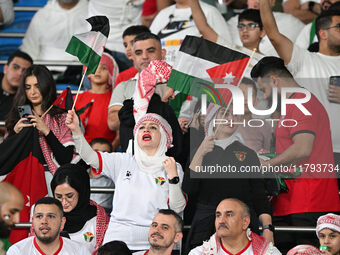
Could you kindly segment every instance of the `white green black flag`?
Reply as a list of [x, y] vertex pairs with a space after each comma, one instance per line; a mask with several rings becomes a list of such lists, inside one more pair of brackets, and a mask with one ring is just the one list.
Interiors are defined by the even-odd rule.
[[90, 32], [74, 35], [72, 37], [65, 51], [77, 57], [81, 63], [87, 67], [86, 75], [95, 73], [100, 61], [109, 33], [110, 27], [108, 18], [105, 16], [94, 16], [87, 19], [87, 21], [91, 24], [92, 28]]

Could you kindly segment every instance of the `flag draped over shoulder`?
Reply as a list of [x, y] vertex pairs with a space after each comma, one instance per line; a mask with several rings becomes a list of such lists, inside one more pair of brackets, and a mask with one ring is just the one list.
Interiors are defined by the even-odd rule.
[[207, 101], [223, 106], [228, 106], [231, 99], [231, 93], [229, 89], [223, 88], [223, 84], [237, 86], [250, 59], [250, 57], [242, 53], [219, 45], [207, 40], [198, 37], [190, 36], [186, 36], [181, 46], [175, 63], [167, 85], [168, 86], [185, 94], [188, 94], [199, 98], [203, 94], [207, 94]]
[[[11, 183], [20, 190], [24, 197], [24, 207], [20, 214], [20, 222], [29, 222], [30, 210], [32, 205], [39, 199], [47, 195], [47, 190], [45, 178], [42, 154], [38, 138], [38, 130], [32, 127], [27, 127], [22, 129], [19, 133], [9, 137], [0, 144], [0, 175], [7, 175], [4, 181]], [[9, 241], [12, 243], [22, 240], [28, 236], [28, 229], [16, 230], [12, 230]]]
[[86, 75], [95, 73], [100, 61], [109, 33], [110, 27], [108, 18], [105, 16], [94, 16], [87, 19], [87, 21], [91, 24], [92, 28], [90, 32], [74, 35], [72, 37], [65, 51], [77, 57], [78, 57], [79, 61], [87, 67]]

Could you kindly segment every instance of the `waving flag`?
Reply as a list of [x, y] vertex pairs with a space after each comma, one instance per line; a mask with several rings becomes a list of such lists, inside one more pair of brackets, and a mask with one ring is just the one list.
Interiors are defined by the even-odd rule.
[[72, 108], [73, 102], [72, 95], [70, 87], [65, 88], [63, 91], [52, 104], [52, 105], [64, 110], [69, 110]]
[[[47, 195], [47, 188], [45, 178], [43, 162], [44, 162], [38, 138], [38, 130], [32, 127], [27, 127], [22, 129], [19, 133], [9, 137], [0, 144], [0, 175], [7, 175], [4, 181], [11, 183], [19, 189], [23, 195], [25, 200], [23, 209], [20, 214], [20, 222], [29, 222], [30, 210], [32, 205], [39, 199]], [[16, 229], [11, 231], [9, 242], [15, 243], [27, 237], [29, 233], [27, 229]]]
[[90, 32], [74, 35], [71, 39], [65, 51], [75, 56], [78, 57], [79, 61], [87, 67], [86, 75], [95, 73], [100, 61], [109, 33], [110, 27], [108, 18], [105, 16], [95, 16], [87, 19], [87, 21], [91, 24], [92, 28]]
[[223, 88], [223, 84], [237, 86], [247, 65], [250, 58], [249, 56], [242, 53], [219, 45], [204, 39], [192, 36], [186, 36], [183, 42], [176, 58], [176, 63], [175, 63], [167, 85], [174, 89], [199, 98], [203, 94], [207, 94], [207, 100], [218, 105], [227, 106], [231, 99], [231, 93], [229, 89]]

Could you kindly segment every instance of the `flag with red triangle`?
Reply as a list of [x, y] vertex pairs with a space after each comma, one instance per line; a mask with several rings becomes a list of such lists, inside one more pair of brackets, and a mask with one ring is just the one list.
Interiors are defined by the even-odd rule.
[[202, 94], [206, 94], [209, 102], [224, 106], [228, 106], [231, 99], [231, 92], [223, 85], [230, 85], [237, 86], [248, 64], [250, 57], [243, 53], [214, 43], [205, 39], [193, 36], [186, 36], [179, 51], [171, 74], [167, 84], [168, 86], [185, 94], [189, 94], [199, 98]]

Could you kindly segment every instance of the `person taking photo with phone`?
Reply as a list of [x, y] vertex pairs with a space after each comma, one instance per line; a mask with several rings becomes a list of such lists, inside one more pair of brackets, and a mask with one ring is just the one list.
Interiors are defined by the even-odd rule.
[[[25, 72], [21, 80], [20, 86], [14, 100], [13, 105], [6, 122], [6, 126], [9, 137], [10, 136], [20, 133], [24, 128], [33, 127], [38, 130], [39, 136], [39, 142], [41, 149], [42, 159], [47, 164], [48, 172], [45, 166], [45, 175], [48, 184], [56, 170], [61, 165], [71, 162], [74, 157], [74, 142], [69, 128], [65, 125], [66, 115], [64, 110], [54, 107], [45, 114], [44, 114], [57, 97], [55, 82], [50, 72], [45, 66], [39, 65], [32, 65]], [[24, 115], [31, 106], [31, 114], [26, 117], [20, 118], [19, 109]]]

